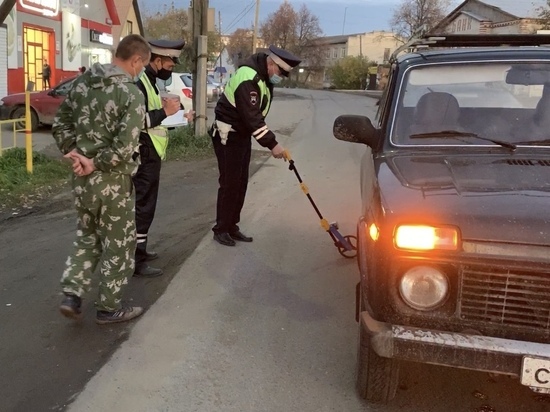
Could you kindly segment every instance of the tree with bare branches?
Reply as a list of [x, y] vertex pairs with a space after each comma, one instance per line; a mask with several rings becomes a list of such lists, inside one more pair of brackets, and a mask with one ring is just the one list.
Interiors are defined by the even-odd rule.
[[450, 0], [403, 0], [401, 4], [394, 10], [392, 18], [390, 22], [393, 31], [399, 36], [406, 39], [411, 37], [415, 32], [424, 27], [428, 30], [436, 26], [446, 15], [447, 10], [450, 5]]
[[[323, 35], [320, 25], [318, 17], [312, 13], [304, 3], [297, 12], [289, 2], [285, 0], [281, 5], [278, 10], [268, 16], [266, 20], [260, 25], [260, 34], [263, 41], [266, 45], [274, 45], [287, 50], [301, 57], [303, 62], [302, 67], [306, 68], [308, 77], [311, 71], [321, 70], [324, 62], [324, 46], [316, 40]], [[297, 76], [297, 73], [291, 73], [292, 76]]]
[[252, 53], [253, 34], [252, 29], [238, 29], [229, 36], [228, 44], [227, 45], [228, 53], [233, 64], [238, 65], [239, 61], [248, 58]]
[[550, 28], [550, 0], [547, 0], [547, 2], [546, 6], [542, 6], [537, 9], [538, 15], [538, 17], [542, 26], [541, 29], [545, 30], [549, 30]]

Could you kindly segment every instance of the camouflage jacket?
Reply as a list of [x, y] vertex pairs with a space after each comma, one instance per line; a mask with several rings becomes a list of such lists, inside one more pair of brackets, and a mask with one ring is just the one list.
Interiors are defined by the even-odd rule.
[[96, 167], [99, 171], [125, 174], [134, 174], [138, 165], [137, 158], [139, 136], [144, 123], [146, 110], [143, 96], [128, 74], [114, 65], [95, 64], [93, 67], [75, 80], [66, 98], [59, 108], [52, 129], [54, 138], [61, 152], [65, 154], [74, 149], [88, 158], [93, 158]]

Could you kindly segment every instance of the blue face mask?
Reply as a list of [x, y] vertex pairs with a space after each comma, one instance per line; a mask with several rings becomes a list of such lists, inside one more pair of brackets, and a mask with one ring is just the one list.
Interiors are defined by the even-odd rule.
[[279, 84], [283, 79], [282, 77], [276, 74], [273, 74], [270, 78], [270, 82], [273, 84]]
[[141, 75], [145, 72], [145, 67], [143, 67], [139, 73], [133, 77], [133, 82], [136, 83], [140, 80]]

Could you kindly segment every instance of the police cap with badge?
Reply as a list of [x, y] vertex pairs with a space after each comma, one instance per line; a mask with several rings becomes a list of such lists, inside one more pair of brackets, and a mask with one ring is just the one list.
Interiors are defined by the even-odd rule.
[[274, 62], [281, 70], [281, 74], [286, 77], [288, 77], [289, 73], [292, 69], [300, 64], [301, 60], [300, 58], [285, 50], [275, 46], [269, 46], [269, 50], [268, 54]]
[[152, 54], [160, 56], [170, 57], [176, 65], [179, 63], [179, 57], [183, 48], [185, 45], [185, 41], [156, 40], [148, 40], [151, 50]]

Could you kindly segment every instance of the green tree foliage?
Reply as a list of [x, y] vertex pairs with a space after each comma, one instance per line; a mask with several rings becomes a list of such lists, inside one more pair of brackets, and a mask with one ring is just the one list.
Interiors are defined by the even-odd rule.
[[332, 79], [333, 86], [338, 89], [355, 90], [364, 88], [368, 77], [368, 68], [371, 66], [376, 66], [375, 62], [368, 61], [368, 59], [364, 57], [353, 57], [349, 56], [342, 59], [336, 64], [329, 69], [329, 74]]

